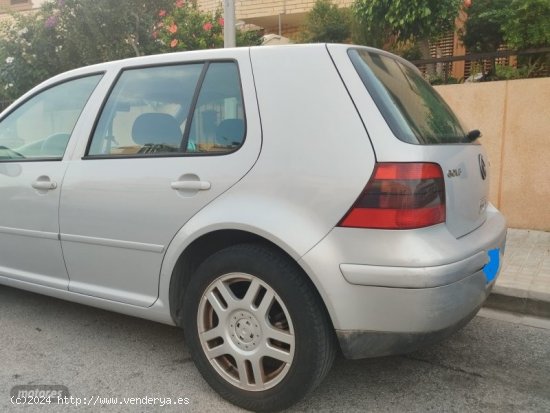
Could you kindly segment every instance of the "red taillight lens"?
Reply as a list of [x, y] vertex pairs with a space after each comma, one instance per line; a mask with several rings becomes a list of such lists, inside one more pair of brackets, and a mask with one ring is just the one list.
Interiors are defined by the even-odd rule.
[[348, 227], [387, 229], [409, 229], [425, 227], [445, 222], [445, 192], [444, 179], [441, 167], [434, 163], [378, 163], [375, 167], [374, 173], [361, 195], [350, 210], [338, 225]]

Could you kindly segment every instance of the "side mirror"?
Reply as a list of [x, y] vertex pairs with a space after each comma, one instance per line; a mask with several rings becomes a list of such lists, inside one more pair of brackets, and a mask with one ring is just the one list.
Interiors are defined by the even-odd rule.
[[481, 131], [476, 129], [468, 132], [468, 133], [466, 136], [468, 142], [473, 142], [482, 136]]

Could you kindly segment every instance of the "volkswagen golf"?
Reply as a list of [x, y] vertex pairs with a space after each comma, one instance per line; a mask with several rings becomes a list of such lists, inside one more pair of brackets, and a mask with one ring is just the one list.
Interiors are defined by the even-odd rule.
[[467, 323], [475, 315], [494, 285], [505, 245], [506, 221], [488, 200], [490, 172], [479, 131], [466, 129], [415, 67], [403, 59], [380, 50], [349, 45], [318, 44], [197, 51], [136, 58], [90, 66], [56, 76], [26, 93], [0, 115], [0, 284], [182, 327], [188, 348], [199, 371], [215, 390], [234, 404], [250, 410], [271, 411], [286, 408], [307, 395], [327, 375], [337, 350], [352, 359], [403, 353], [440, 340]]

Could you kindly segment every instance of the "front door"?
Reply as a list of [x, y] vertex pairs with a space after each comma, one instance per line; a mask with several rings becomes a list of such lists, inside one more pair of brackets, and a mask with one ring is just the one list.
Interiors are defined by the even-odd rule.
[[58, 216], [61, 185], [67, 165], [63, 157], [74, 127], [89, 97], [100, 79], [100, 74], [67, 81], [41, 91], [2, 118], [0, 122], [0, 276], [67, 290], [68, 279], [60, 245]]

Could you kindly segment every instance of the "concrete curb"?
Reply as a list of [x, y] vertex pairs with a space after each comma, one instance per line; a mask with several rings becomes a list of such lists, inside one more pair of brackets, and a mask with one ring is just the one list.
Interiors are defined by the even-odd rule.
[[506, 250], [504, 256], [501, 272], [491, 293], [484, 305], [484, 307], [543, 318], [550, 318], [550, 232], [516, 229], [508, 229]]
[[525, 298], [497, 293], [491, 293], [484, 304], [484, 307], [499, 310], [526, 315], [550, 319], [550, 301], [539, 300], [530, 298]]

